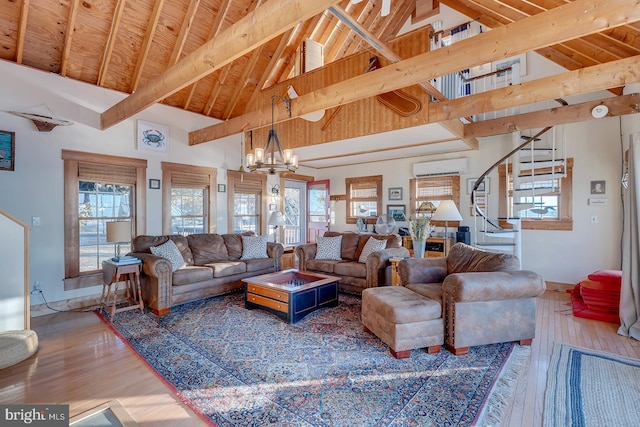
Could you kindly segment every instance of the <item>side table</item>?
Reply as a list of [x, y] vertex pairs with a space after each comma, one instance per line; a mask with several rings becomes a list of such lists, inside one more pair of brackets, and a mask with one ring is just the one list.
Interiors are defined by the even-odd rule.
[[391, 274], [392, 272], [391, 282], [392, 286], [397, 286], [401, 285], [401, 282], [400, 277], [398, 271], [398, 266], [399, 262], [403, 260], [405, 258], [397, 258], [393, 257], [395, 258], [390, 258], [389, 260], [391, 264]]
[[[103, 261], [102, 265], [103, 269], [103, 287], [101, 299], [101, 306], [110, 311], [112, 322], [116, 313], [139, 308], [142, 313], [144, 312], [144, 305], [141, 292], [140, 278], [140, 274], [142, 263], [123, 265], [108, 261]], [[133, 304], [123, 307], [117, 308], [117, 294], [120, 281], [125, 281], [127, 299]]]

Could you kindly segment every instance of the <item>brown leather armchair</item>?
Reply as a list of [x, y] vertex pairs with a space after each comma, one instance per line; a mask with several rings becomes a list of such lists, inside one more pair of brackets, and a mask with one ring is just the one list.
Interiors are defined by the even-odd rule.
[[466, 354], [471, 346], [514, 341], [518, 341], [522, 344], [530, 344], [535, 336], [537, 297], [545, 291], [545, 282], [539, 275], [531, 271], [520, 270], [520, 263], [515, 255], [489, 252], [458, 242], [450, 250], [446, 258], [405, 259], [399, 263], [398, 270], [402, 285], [415, 292], [432, 299], [442, 301], [443, 315], [445, 320], [446, 348], [457, 355]]

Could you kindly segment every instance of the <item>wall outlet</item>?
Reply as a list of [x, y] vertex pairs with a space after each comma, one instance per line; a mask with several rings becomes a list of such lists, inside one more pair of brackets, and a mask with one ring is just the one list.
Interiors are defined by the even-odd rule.
[[591, 218], [591, 223], [594, 224], [598, 223], [598, 216], [596, 215], [592, 215]]
[[35, 227], [39, 227], [41, 224], [41, 218], [38, 216], [33, 216], [32, 219], [32, 226]]
[[33, 284], [32, 291], [31, 293], [37, 293], [42, 291], [41, 284], [39, 281], [35, 281]]

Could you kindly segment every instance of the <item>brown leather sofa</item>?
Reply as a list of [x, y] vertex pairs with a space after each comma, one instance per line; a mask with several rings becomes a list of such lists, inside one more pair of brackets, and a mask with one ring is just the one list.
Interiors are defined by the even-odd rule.
[[[342, 277], [339, 286], [340, 291], [357, 294], [361, 294], [365, 288], [390, 285], [391, 277], [391, 266], [389, 259], [395, 257], [406, 257], [410, 255], [408, 249], [402, 247], [402, 238], [397, 234], [364, 234], [349, 232], [343, 233], [328, 231], [322, 237], [331, 237], [342, 236], [341, 247], [341, 260], [316, 260], [317, 244], [305, 244], [297, 246], [295, 251], [298, 258], [300, 270], [312, 271]], [[369, 254], [365, 264], [358, 261], [363, 248], [370, 237], [387, 240], [386, 249]]]
[[450, 250], [446, 258], [405, 259], [398, 264], [398, 272], [403, 286], [430, 299], [442, 302], [445, 323], [446, 347], [452, 352], [458, 355], [466, 354], [469, 347], [495, 343], [518, 341], [522, 344], [530, 344], [535, 335], [537, 297], [545, 291], [545, 282], [536, 272], [520, 270], [519, 259], [514, 255], [489, 252], [461, 243], [456, 243]]
[[[143, 260], [143, 271], [141, 275], [141, 284], [144, 303], [153, 309], [156, 314], [163, 315], [169, 313], [172, 306], [212, 296], [229, 293], [244, 286], [241, 279], [273, 272], [279, 269], [283, 248], [281, 243], [267, 242], [267, 258], [241, 260], [243, 249], [242, 234], [193, 234], [188, 236], [174, 235], [150, 236], [145, 235], [137, 236], [133, 241], [131, 254]], [[170, 260], [151, 254], [151, 247], [159, 246], [171, 239], [178, 248], [184, 260], [185, 266], [173, 272]], [[247, 232], [247, 236], [255, 235]]]

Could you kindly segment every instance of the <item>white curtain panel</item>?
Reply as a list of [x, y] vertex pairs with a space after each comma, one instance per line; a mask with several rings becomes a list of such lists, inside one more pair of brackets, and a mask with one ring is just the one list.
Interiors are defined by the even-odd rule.
[[635, 339], [640, 340], [640, 237], [640, 184], [638, 180], [640, 176], [640, 133], [631, 134], [629, 148], [628, 171], [628, 188], [625, 192], [624, 199], [624, 214], [622, 264], [622, 282], [620, 304], [620, 315], [621, 325], [618, 330], [618, 334], [631, 337]]

